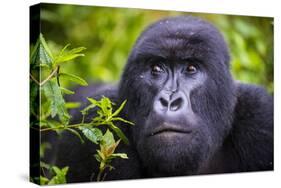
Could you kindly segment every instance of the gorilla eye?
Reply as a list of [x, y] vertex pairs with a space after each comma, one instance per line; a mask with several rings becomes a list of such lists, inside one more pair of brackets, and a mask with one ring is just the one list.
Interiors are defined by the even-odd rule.
[[188, 65], [186, 69], [186, 72], [190, 74], [193, 74], [197, 72], [197, 68], [193, 65]]
[[155, 75], [156, 74], [162, 73], [164, 70], [160, 67], [162, 66], [156, 65], [152, 65], [151, 68], [151, 73]]

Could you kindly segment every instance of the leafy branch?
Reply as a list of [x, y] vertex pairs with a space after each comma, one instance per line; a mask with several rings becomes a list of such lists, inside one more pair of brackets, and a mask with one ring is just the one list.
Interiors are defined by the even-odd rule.
[[[128, 139], [122, 131], [116, 124], [118, 122], [133, 125], [133, 123], [118, 116], [126, 104], [125, 100], [114, 112], [113, 109], [116, 104], [106, 97], [102, 97], [99, 101], [92, 98], [87, 98], [90, 104], [81, 111], [82, 117], [81, 123], [69, 125], [71, 117], [67, 110], [70, 107], [75, 107], [80, 106], [74, 103], [66, 103], [64, 99], [64, 94], [73, 94], [75, 92], [61, 86], [60, 81], [62, 79], [71, 81], [83, 86], [88, 86], [87, 82], [83, 79], [75, 75], [63, 72], [61, 72], [61, 67], [66, 63], [78, 57], [85, 56], [81, 52], [86, 49], [83, 47], [68, 49], [71, 44], [68, 44], [56, 55], [51, 52], [42, 34], [41, 33], [31, 53], [30, 62], [31, 71], [30, 74], [31, 96], [30, 100], [31, 104], [31, 115], [37, 118], [31, 122], [31, 128], [39, 130], [41, 134], [48, 131], [56, 131], [58, 134], [62, 131], [68, 131], [78, 137], [84, 144], [84, 138], [101, 147], [94, 156], [100, 165], [96, 180], [101, 182], [106, 177], [105, 169], [109, 168], [110, 171], [115, 168], [111, 165], [111, 161], [116, 158], [126, 159], [129, 157], [124, 153], [114, 153], [121, 140], [128, 145]], [[55, 166], [51, 166], [41, 161], [40, 164], [43, 174], [39, 177], [32, 178], [41, 184], [46, 185], [66, 183], [66, 175], [69, 169], [67, 166], [62, 168]], [[90, 114], [93, 109], [97, 113], [89, 122], [85, 122], [85, 117]], [[44, 172], [47, 169], [53, 176], [48, 178]], [[107, 127], [105, 134], [99, 127], [100, 126]], [[119, 139], [116, 142], [112, 133], [113, 131]], [[38, 97], [40, 101], [38, 106]]]

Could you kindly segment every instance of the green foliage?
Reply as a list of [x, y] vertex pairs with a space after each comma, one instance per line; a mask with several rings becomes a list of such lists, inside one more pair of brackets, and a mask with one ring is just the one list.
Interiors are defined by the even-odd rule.
[[[40, 176], [40, 185], [50, 185], [63, 184], [67, 183], [66, 179], [66, 175], [69, 169], [69, 167], [65, 167], [61, 169], [56, 166], [52, 166], [50, 171], [55, 174], [54, 175], [51, 179], [46, 178], [48, 177]], [[49, 165], [47, 165], [45, 164], [44, 168], [50, 168]]]
[[124, 134], [115, 124], [116, 121], [120, 121], [130, 125], [134, 125], [133, 123], [122, 118], [118, 116], [121, 111], [124, 107], [126, 103], [126, 101], [123, 102], [118, 109], [114, 112], [113, 111], [113, 105], [116, 105], [107, 98], [103, 96], [100, 101], [94, 100], [96, 99], [88, 98], [88, 100], [92, 103], [80, 112], [85, 116], [88, 112], [91, 109], [96, 107], [100, 108], [97, 111], [97, 116], [93, 118], [90, 124], [96, 126], [103, 125], [107, 125], [110, 129], [116, 133], [118, 137], [120, 137], [127, 145], [129, 141], [127, 138]]
[[93, 128], [81, 127], [80, 129], [87, 139], [88, 139], [92, 142], [96, 144], [98, 144], [98, 143], [101, 139], [103, 135], [102, 131], [101, 130], [97, 128]]
[[112, 133], [108, 130], [107, 130], [105, 134], [102, 137], [100, 143], [100, 150], [97, 150], [97, 154], [94, 155], [97, 161], [100, 162], [99, 170], [100, 170], [98, 175], [97, 177], [97, 181], [101, 181], [105, 176], [102, 179], [102, 174], [106, 168], [109, 168], [110, 172], [113, 168], [114, 170], [114, 167], [110, 165], [111, 161], [116, 158], [128, 159], [127, 154], [123, 153], [114, 153], [116, 148], [118, 145], [120, 141], [119, 139], [117, 142], [116, 142]]
[[87, 86], [88, 85], [86, 81], [83, 79], [75, 75], [67, 73], [60, 73], [59, 76], [61, 78], [63, 78], [74, 82], [78, 84], [83, 86]]
[[[72, 72], [74, 69], [77, 74], [89, 80], [109, 82], [115, 82], [119, 79], [132, 47], [140, 33], [150, 24], [157, 20], [161, 19], [168, 16], [189, 15], [198, 16], [211, 22], [223, 33], [230, 48], [231, 56], [231, 70], [235, 78], [244, 82], [257, 84], [265, 86], [269, 92], [273, 92], [273, 19], [264, 17], [237, 16], [227, 15], [163, 11], [120, 8], [97, 7], [91, 6], [56, 5], [44, 5], [42, 8], [42, 30], [47, 33], [52, 45], [52, 49], [56, 49], [60, 48], [59, 44], [69, 40], [74, 44], [81, 44], [87, 47], [87, 55], [78, 63], [67, 64], [65, 70]], [[71, 82], [65, 82], [66, 85], [71, 85]]]
[[[32, 51], [30, 63], [31, 65], [30, 81], [31, 87], [31, 115], [36, 117], [36, 119], [31, 118], [31, 124], [32, 128], [39, 128], [39, 132], [51, 131], [55, 131], [59, 134], [63, 131], [67, 131], [78, 137], [84, 144], [84, 137], [94, 144], [99, 145], [101, 149], [97, 151], [96, 158], [100, 164], [100, 168], [97, 177], [97, 181], [103, 180], [105, 176], [101, 179], [102, 174], [106, 168], [114, 169], [110, 164], [114, 158], [128, 159], [126, 153], [114, 153], [116, 148], [120, 142], [120, 139], [116, 142], [111, 131], [107, 130], [104, 135], [102, 131], [98, 126], [107, 126], [121, 139], [128, 144], [128, 140], [122, 131], [115, 124], [117, 121], [133, 125], [133, 123], [117, 116], [125, 106], [126, 100], [113, 112], [114, 103], [108, 98], [104, 97], [100, 100], [89, 98], [87, 99], [92, 103], [81, 111], [83, 116], [81, 123], [70, 125], [69, 122], [71, 118], [68, 112], [68, 108], [76, 108], [80, 106], [80, 103], [68, 102], [67, 104], [64, 99], [64, 94], [74, 94], [74, 92], [66, 88], [61, 86], [60, 81], [65, 79], [72, 81], [83, 86], [88, 85], [86, 81], [78, 76], [69, 73], [65, 73], [60, 72], [62, 66], [64, 66], [67, 62], [84, 55], [80, 53], [86, 48], [82, 47], [66, 50], [70, 45], [66, 45], [57, 56], [53, 54], [47, 44], [41, 33]], [[39, 177], [31, 177], [32, 180], [42, 185], [50, 185], [66, 183], [67, 181], [66, 177], [69, 167], [60, 168], [56, 166], [52, 166], [41, 161], [40, 165], [42, 173]], [[92, 121], [87, 123], [84, 122], [85, 117], [92, 108], [96, 108], [97, 116], [93, 117]], [[43, 142], [40, 146], [40, 157], [43, 158], [46, 149], [51, 149], [51, 144]], [[34, 108], [38, 108], [38, 99], [40, 99], [39, 111]], [[45, 175], [46, 169], [51, 175]]]

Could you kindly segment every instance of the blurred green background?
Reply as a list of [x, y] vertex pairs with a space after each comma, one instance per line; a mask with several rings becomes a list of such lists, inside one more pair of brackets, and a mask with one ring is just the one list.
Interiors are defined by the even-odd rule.
[[[232, 65], [231, 70], [236, 79], [246, 83], [252, 83], [262, 85], [271, 93], [273, 92], [273, 18], [225, 15], [181, 12], [118, 8], [52, 4], [42, 4], [41, 9], [41, 30], [54, 53], [56, 53], [68, 43], [73, 47], [83, 46], [87, 48], [85, 52], [85, 57], [75, 59], [75, 63], [67, 63], [63, 68], [65, 72], [73, 73], [84, 78], [89, 82], [117, 82], [119, 79], [128, 56], [132, 47], [140, 33], [150, 24], [164, 17], [182, 15], [189, 15], [198, 16], [211, 22], [222, 32], [230, 48]], [[71, 87], [70, 83], [64, 82], [66, 86]]]

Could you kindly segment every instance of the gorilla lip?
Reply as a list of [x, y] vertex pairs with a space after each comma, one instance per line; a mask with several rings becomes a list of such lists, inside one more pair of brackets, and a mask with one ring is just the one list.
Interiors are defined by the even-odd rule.
[[163, 125], [156, 128], [148, 135], [151, 136], [152, 136], [163, 133], [172, 133], [185, 134], [189, 134], [193, 131], [190, 130], [187, 130], [182, 128], [177, 125], [172, 124], [168, 123], [163, 123]]

